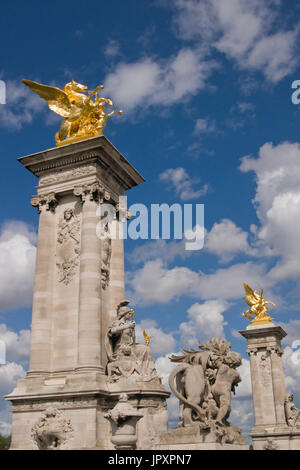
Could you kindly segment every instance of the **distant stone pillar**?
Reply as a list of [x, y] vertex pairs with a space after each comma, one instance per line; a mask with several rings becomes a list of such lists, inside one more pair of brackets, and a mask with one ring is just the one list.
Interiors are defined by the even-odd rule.
[[250, 357], [250, 362], [253, 402], [255, 423], [251, 433], [254, 450], [260, 450], [267, 449], [271, 441], [274, 447], [282, 450], [287, 449], [295, 449], [300, 448], [299, 436], [295, 435], [291, 436], [291, 431], [288, 427], [285, 416], [284, 404], [285, 396], [285, 381], [282, 363], [282, 355], [281, 340], [286, 336], [286, 332], [282, 328], [271, 323], [258, 326], [249, 325], [245, 331], [240, 331], [240, 334], [248, 340], [248, 347], [247, 351]]
[[51, 329], [53, 310], [52, 298], [53, 294], [53, 259], [55, 252], [56, 241], [55, 239], [56, 227], [55, 208], [57, 204], [56, 194], [52, 192], [45, 195], [33, 196], [31, 202], [34, 207], [37, 207], [40, 214], [35, 273], [35, 278], [32, 317], [31, 345], [29, 375], [38, 374], [42, 374], [48, 371], [51, 360]]

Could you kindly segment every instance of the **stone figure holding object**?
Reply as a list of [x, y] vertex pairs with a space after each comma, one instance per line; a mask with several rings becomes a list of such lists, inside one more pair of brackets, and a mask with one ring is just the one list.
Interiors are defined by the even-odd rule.
[[128, 307], [129, 301], [125, 300], [117, 306], [117, 317], [108, 329], [105, 342], [108, 361], [107, 366], [107, 374], [112, 381], [117, 381], [122, 378], [135, 377], [137, 382], [143, 382], [155, 380], [160, 381], [155, 368], [155, 363], [149, 346], [140, 344], [136, 342], [135, 327], [135, 323], [133, 319], [133, 310]]
[[286, 396], [285, 403], [285, 411], [287, 423], [290, 426], [300, 428], [300, 410], [296, 408], [296, 407], [293, 401], [294, 397], [292, 393], [291, 393]]

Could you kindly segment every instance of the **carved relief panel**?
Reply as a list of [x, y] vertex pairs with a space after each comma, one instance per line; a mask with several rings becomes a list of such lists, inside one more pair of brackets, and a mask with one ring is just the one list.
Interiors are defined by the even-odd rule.
[[81, 222], [79, 213], [76, 210], [76, 206], [73, 210], [71, 207], [64, 210], [63, 215], [58, 222], [57, 237], [56, 263], [58, 270], [58, 279], [60, 283], [64, 283], [65, 285], [69, 285], [79, 268], [80, 254], [80, 232]]

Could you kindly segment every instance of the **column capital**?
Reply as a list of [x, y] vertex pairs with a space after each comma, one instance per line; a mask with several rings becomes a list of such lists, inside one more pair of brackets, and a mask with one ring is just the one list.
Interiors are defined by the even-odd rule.
[[74, 189], [73, 194], [78, 197], [80, 197], [83, 203], [88, 199], [88, 200], [93, 201], [93, 200], [97, 202], [102, 203], [105, 201], [110, 201], [111, 197], [110, 193], [106, 190], [105, 190], [104, 186], [99, 183], [95, 181], [94, 183], [75, 186]]
[[33, 207], [37, 207], [39, 213], [44, 209], [47, 211], [55, 211], [55, 209], [58, 203], [57, 195], [53, 192], [51, 192], [47, 194], [43, 194], [32, 196], [31, 200], [31, 204]]
[[281, 356], [283, 355], [283, 351], [281, 347], [282, 346], [270, 346], [265, 349], [270, 353], [271, 356], [275, 354], [279, 355], [277, 356]]
[[248, 350], [247, 348], [246, 352], [250, 357], [252, 356], [255, 356], [257, 354], [258, 350], [258, 348], [254, 348], [248, 347]]

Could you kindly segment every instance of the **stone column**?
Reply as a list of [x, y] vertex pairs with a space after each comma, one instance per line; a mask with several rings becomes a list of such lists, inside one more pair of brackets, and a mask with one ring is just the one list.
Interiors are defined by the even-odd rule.
[[80, 264], [79, 310], [78, 333], [78, 369], [89, 370], [99, 370], [103, 371], [103, 359], [101, 355], [100, 339], [101, 335], [101, 241], [97, 234], [97, 225], [99, 221], [97, 210], [99, 202], [100, 186], [97, 182], [89, 185], [75, 187], [74, 192], [75, 196], [80, 196], [83, 204], [82, 211], [81, 245]]
[[250, 362], [253, 400], [255, 423], [251, 434], [254, 450], [273, 449], [287, 450], [293, 448], [298, 448], [299, 443], [298, 436], [292, 436], [286, 421], [284, 408], [285, 392], [285, 381], [282, 360], [282, 355], [281, 340], [286, 336], [286, 332], [282, 328], [271, 323], [259, 326], [249, 325], [245, 331], [240, 331], [240, 334], [248, 340], [248, 347], [247, 351], [250, 357]]
[[122, 236], [123, 228], [122, 222], [117, 218], [111, 222], [110, 232], [111, 253], [109, 261], [109, 276], [106, 282], [102, 284], [102, 321], [101, 325], [102, 331], [101, 339], [102, 355], [105, 361], [102, 365], [106, 366], [107, 358], [105, 340], [106, 333], [116, 316], [116, 309], [119, 304], [125, 297], [124, 263], [124, 241]]
[[272, 347], [270, 350], [271, 365], [274, 396], [275, 411], [276, 417], [276, 425], [285, 425], [286, 421], [284, 407], [284, 402], [286, 394], [284, 375], [283, 367], [281, 358], [283, 353], [281, 347]]
[[247, 352], [250, 358], [250, 371], [251, 375], [252, 393], [256, 398], [253, 402], [253, 406], [254, 412], [255, 422], [258, 426], [263, 424], [262, 407], [261, 394], [258, 370], [257, 359], [257, 348], [247, 348]]
[[40, 214], [35, 274], [35, 281], [33, 302], [30, 359], [30, 366], [28, 375], [31, 375], [48, 372], [51, 361], [51, 335], [53, 307], [52, 303], [53, 289], [53, 260], [55, 252], [55, 241], [56, 221], [54, 212], [57, 202], [54, 192], [45, 195], [33, 196], [31, 202], [33, 206], [38, 208]]

